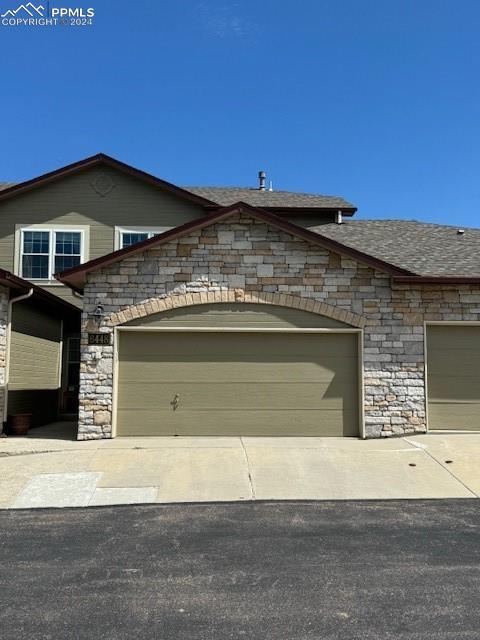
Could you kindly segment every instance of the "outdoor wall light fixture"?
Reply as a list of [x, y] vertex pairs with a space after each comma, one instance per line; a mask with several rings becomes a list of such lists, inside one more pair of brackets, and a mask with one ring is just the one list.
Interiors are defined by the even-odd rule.
[[104, 308], [101, 304], [97, 304], [97, 305], [93, 313], [88, 314], [87, 327], [87, 331], [94, 331], [98, 329], [105, 314], [104, 312]]
[[98, 304], [92, 316], [94, 318], [98, 325], [99, 325], [104, 315], [104, 307], [100, 304]]

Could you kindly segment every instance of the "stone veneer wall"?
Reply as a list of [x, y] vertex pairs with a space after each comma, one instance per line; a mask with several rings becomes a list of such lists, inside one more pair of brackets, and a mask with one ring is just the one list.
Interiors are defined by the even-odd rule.
[[90, 275], [85, 288], [82, 345], [79, 439], [111, 437], [113, 346], [87, 346], [85, 327], [88, 315], [101, 302], [106, 312], [100, 331], [111, 332], [114, 325], [167, 307], [188, 299], [188, 294], [222, 295], [230, 300], [272, 302], [274, 293], [293, 297], [287, 300], [307, 299], [311, 306], [309, 310], [321, 313], [321, 307], [313, 302], [323, 303], [342, 312], [343, 321], [363, 327], [365, 432], [367, 437], [380, 437], [425, 431], [424, 320], [480, 320], [480, 286], [392, 285], [390, 277], [386, 274], [308, 243], [262, 222], [242, 215], [125, 259]]

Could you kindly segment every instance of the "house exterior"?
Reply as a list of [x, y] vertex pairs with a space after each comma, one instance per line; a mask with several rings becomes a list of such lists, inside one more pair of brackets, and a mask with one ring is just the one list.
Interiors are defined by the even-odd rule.
[[7, 268], [82, 309], [81, 332], [70, 334], [81, 339], [78, 439], [162, 435], [340, 436], [383, 437], [432, 430], [480, 430], [480, 231], [406, 221], [354, 220], [355, 207], [342, 198], [251, 189], [202, 187], [180, 188], [104, 156], [95, 157], [0, 192], [0, 216], [9, 248], [0, 259]]
[[[52, 404], [54, 395], [42, 376], [33, 377], [27, 390], [19, 389], [14, 391], [29, 391], [29, 401], [26, 406], [36, 405], [34, 423], [49, 422], [54, 415], [53, 407], [59, 416], [74, 417], [78, 410], [80, 343], [80, 317], [83, 304], [82, 298], [55, 278], [54, 274], [67, 268], [97, 258], [218, 210], [226, 202], [234, 202], [241, 195], [255, 202], [260, 197], [267, 200], [267, 209], [280, 215], [298, 218], [314, 224], [316, 220], [333, 219], [341, 207], [347, 216], [356, 211], [352, 205], [341, 198], [265, 191], [261, 193], [256, 189], [193, 188], [186, 190], [104, 155], [100, 154], [19, 184], [0, 183], [0, 269], [28, 282], [65, 302], [68, 316], [62, 326], [61, 350], [62, 356], [58, 405]], [[29, 351], [14, 357], [34, 367]], [[50, 396], [50, 404], [32, 402], [40, 396]], [[48, 321], [44, 318], [36, 324], [47, 331]], [[32, 313], [37, 296], [26, 304]], [[9, 408], [19, 412], [24, 409], [11, 403]], [[11, 382], [12, 387], [24, 382]], [[16, 315], [20, 314], [20, 307], [16, 307]], [[70, 314], [72, 305], [77, 311]], [[7, 324], [6, 315], [2, 321]]]

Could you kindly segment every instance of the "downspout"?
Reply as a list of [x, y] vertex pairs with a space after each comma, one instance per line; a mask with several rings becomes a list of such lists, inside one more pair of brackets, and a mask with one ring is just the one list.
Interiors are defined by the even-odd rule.
[[13, 304], [29, 298], [33, 295], [34, 289], [31, 287], [27, 293], [10, 299], [8, 304], [7, 319], [6, 342], [5, 365], [4, 394], [4, 403], [2, 421], [0, 427], [0, 433], [3, 433], [4, 425], [7, 419], [8, 401], [8, 388], [10, 365], [11, 326], [12, 312]]

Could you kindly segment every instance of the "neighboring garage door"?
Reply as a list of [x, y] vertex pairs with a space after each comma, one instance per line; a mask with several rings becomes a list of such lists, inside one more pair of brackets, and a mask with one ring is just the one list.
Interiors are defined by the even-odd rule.
[[433, 430], [480, 430], [480, 326], [452, 325], [428, 325], [427, 330], [427, 352], [428, 416], [429, 428]]
[[330, 333], [219, 331], [119, 331], [116, 435], [186, 435], [315, 436], [359, 436], [358, 392], [358, 333]]

